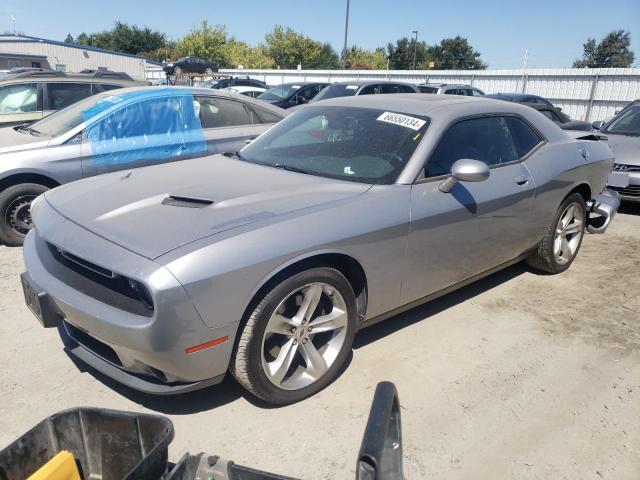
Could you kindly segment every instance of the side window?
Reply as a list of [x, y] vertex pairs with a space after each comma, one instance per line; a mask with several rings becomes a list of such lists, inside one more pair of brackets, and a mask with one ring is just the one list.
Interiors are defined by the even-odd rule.
[[381, 90], [381, 85], [369, 85], [362, 88], [359, 94], [360, 95], [378, 94], [382, 93]]
[[456, 95], [457, 94], [457, 90], [454, 89], [444, 90], [444, 94], [452, 95]]
[[100, 84], [100, 87], [102, 91], [107, 91], [116, 89], [123, 88], [122, 86], [113, 84]]
[[259, 123], [263, 123], [267, 124], [280, 122], [279, 121], [283, 118], [278, 115], [268, 110], [258, 106], [254, 105], [252, 107], [258, 116], [260, 121]]
[[249, 125], [254, 124], [252, 112], [249, 111], [242, 102], [212, 97], [196, 97], [196, 102], [199, 106], [199, 116], [202, 128], [215, 128], [236, 126]]
[[471, 91], [471, 95], [474, 96], [484, 96], [484, 95], [480, 90], [472, 89]]
[[398, 85], [398, 86], [400, 93], [415, 93], [415, 91], [410, 87], [406, 85]]
[[554, 113], [549, 110], [539, 110], [540, 112], [548, 118], [554, 121], [556, 121], [556, 120], [553, 115], [553, 114]]
[[299, 91], [297, 95], [302, 97], [308, 101], [312, 99], [318, 92], [318, 87], [316, 86], [313, 86], [305, 88], [300, 92]]
[[0, 87], [0, 114], [6, 114], [32, 112], [37, 111], [37, 84], [33, 83], [28, 84], [8, 85]]
[[133, 137], [170, 134], [200, 128], [200, 122], [196, 114], [197, 109], [191, 96], [181, 96], [177, 97], [166, 97], [146, 100], [123, 107], [110, 114], [95, 125], [89, 129], [88, 137], [92, 142], [110, 140], [126, 140]]
[[504, 117], [491, 116], [460, 121], [452, 126], [444, 134], [427, 162], [425, 176], [430, 177], [449, 174], [452, 166], [455, 161], [466, 158], [482, 161], [491, 166], [509, 162], [516, 160], [520, 157], [509, 128], [508, 119]]
[[507, 123], [509, 127], [517, 152], [519, 158], [521, 158], [528, 154], [531, 150], [539, 144], [542, 140], [539, 136], [529, 125], [519, 118], [515, 117], [505, 117]]
[[91, 84], [73, 83], [46, 83], [48, 103], [46, 110], [59, 110], [71, 105], [83, 99], [92, 95], [91, 88]]
[[383, 84], [382, 87], [382, 92], [383, 94], [387, 94], [400, 93], [400, 90], [398, 85], [388, 84]]

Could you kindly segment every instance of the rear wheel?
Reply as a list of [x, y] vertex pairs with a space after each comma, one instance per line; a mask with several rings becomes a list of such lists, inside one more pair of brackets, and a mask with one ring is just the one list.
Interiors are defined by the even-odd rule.
[[179, 75], [183, 72], [182, 71], [181, 67], [177, 66], [173, 69], [174, 76], [175, 75]]
[[545, 272], [555, 274], [567, 270], [578, 254], [584, 234], [587, 219], [585, 202], [581, 194], [575, 193], [565, 199], [559, 208], [537, 249], [527, 260], [532, 267]]
[[213, 69], [209, 67], [205, 69], [205, 74], [208, 75], [212, 75], [213, 71]]
[[330, 268], [313, 268], [287, 278], [263, 296], [249, 317], [241, 333], [230, 369], [237, 381], [253, 394], [265, 401], [274, 404], [286, 404], [299, 401], [319, 391], [334, 379], [345, 362], [351, 349], [356, 325], [356, 308], [354, 292], [346, 279], [338, 270]]
[[47, 186], [31, 183], [26, 183], [8, 187], [0, 193], [0, 211], [2, 215], [0, 219], [0, 241], [9, 246], [19, 246], [23, 244], [24, 238], [28, 232], [32, 227], [32, 222], [30, 210], [31, 202], [39, 195], [48, 190]]

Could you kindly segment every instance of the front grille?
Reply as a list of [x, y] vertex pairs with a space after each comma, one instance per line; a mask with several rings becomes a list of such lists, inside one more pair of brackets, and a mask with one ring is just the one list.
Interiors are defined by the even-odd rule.
[[616, 164], [615, 164], [613, 169], [614, 171], [627, 172], [640, 172], [640, 166], [636, 165]]
[[626, 187], [607, 187], [609, 188], [616, 191], [617, 192], [621, 195], [628, 196], [636, 196], [640, 197], [640, 185], [630, 185]]
[[149, 317], [153, 315], [154, 307], [149, 291], [141, 283], [118, 274], [65, 251], [38, 237], [36, 241], [36, 249], [43, 264], [49, 273], [71, 287], [101, 302], [133, 314]]

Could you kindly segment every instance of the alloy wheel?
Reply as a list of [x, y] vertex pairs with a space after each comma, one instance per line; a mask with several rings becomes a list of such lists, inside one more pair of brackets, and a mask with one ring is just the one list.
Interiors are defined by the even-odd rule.
[[560, 265], [564, 265], [572, 260], [578, 249], [584, 232], [585, 220], [583, 210], [578, 203], [570, 203], [562, 213], [556, 226], [553, 249], [556, 262]]
[[279, 304], [269, 319], [262, 339], [261, 354], [263, 371], [270, 382], [277, 387], [287, 390], [297, 390], [312, 384], [321, 378], [331, 367], [340, 353], [346, 338], [348, 322], [348, 314], [345, 300], [338, 290], [331, 285], [321, 282], [315, 282], [303, 286], [290, 293]]

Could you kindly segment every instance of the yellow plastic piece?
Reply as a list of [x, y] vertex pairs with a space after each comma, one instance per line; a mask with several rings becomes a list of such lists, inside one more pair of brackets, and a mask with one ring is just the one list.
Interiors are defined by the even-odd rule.
[[26, 480], [82, 480], [79, 473], [74, 457], [69, 451], [61, 451]]

